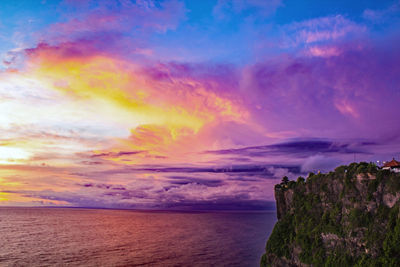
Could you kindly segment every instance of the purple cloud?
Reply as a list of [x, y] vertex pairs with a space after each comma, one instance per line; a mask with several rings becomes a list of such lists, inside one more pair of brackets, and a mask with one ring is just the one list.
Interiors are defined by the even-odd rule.
[[314, 155], [316, 156], [311, 156], [306, 159], [301, 167], [301, 171], [306, 173], [307, 172], [319, 172], [317, 171], [325, 172], [333, 170], [336, 167], [340, 165], [341, 161], [335, 158], [329, 157], [322, 155]]
[[399, 138], [400, 130], [400, 125], [396, 123], [400, 108], [398, 104], [400, 100], [399, 90], [396, 84], [400, 83], [400, 52], [395, 48], [399, 43], [399, 36], [393, 36], [383, 42], [374, 42], [356, 43], [338, 56], [326, 58], [318, 57], [280, 57], [273, 61], [261, 62], [245, 70], [242, 82], [242, 90], [246, 92], [247, 99], [257, 122], [265, 126], [270, 132], [289, 137], [314, 136], [329, 138], [361, 138], [377, 140], [387, 140]]
[[251, 157], [262, 157], [282, 155], [300, 157], [307, 157], [316, 153], [329, 154], [352, 154], [356, 153], [361, 154], [372, 154], [368, 150], [368, 148], [375, 143], [364, 143], [366, 142], [354, 143], [336, 142], [324, 140], [312, 140], [294, 141], [262, 146], [245, 147], [245, 148], [208, 151], [206, 153], [225, 155], [233, 154]]

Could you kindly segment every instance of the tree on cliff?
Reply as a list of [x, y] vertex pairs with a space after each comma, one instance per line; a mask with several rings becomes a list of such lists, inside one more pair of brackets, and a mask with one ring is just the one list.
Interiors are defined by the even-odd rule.
[[281, 184], [275, 186], [275, 194], [278, 220], [272, 232], [266, 245], [266, 252], [262, 257], [260, 265], [264, 267], [269, 266], [357, 266], [385, 266], [395, 267], [400, 266], [400, 173], [381, 169], [372, 163], [361, 162], [339, 167], [328, 173], [310, 174], [307, 180], [299, 178], [297, 182], [289, 181], [287, 177], [283, 177]]

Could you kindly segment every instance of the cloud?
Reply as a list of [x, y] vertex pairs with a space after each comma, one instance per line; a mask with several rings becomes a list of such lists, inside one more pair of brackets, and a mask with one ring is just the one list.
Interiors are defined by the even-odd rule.
[[352, 35], [357, 36], [367, 31], [367, 27], [352, 21], [341, 15], [336, 15], [332, 16], [329, 16], [311, 19], [299, 22], [294, 22], [283, 26], [282, 29], [284, 36], [283, 47], [295, 47], [303, 45], [307, 45], [338, 40]]
[[[284, 175], [294, 178], [308, 171], [329, 170], [335, 164], [352, 161], [354, 153], [362, 159], [371, 160], [376, 155], [385, 156], [397, 150], [400, 138], [399, 113], [400, 55], [397, 48], [399, 39], [398, 33], [375, 40], [365, 33], [371, 33], [366, 21], [356, 22], [344, 15], [325, 16], [286, 24], [274, 32], [275, 25], [265, 23], [282, 3], [278, 1], [217, 1], [213, 11], [202, 23], [193, 23], [184, 3], [178, 1], [80, 1], [68, 0], [60, 6], [58, 21], [36, 35], [41, 41], [29, 48], [12, 51], [5, 60], [10, 70], [0, 73], [0, 146], [28, 157], [0, 164], [0, 182], [8, 200], [18, 203], [25, 202], [97, 207], [198, 209], [221, 208], [259, 208], [273, 200], [273, 187]], [[256, 60], [232, 64], [243, 51], [253, 51], [261, 35], [278, 34], [280, 29], [284, 35], [284, 54], [264, 57], [255, 52]], [[235, 43], [223, 62], [199, 52], [196, 63], [181, 52], [188, 47], [206, 43], [207, 53], [227, 43]], [[159, 43], [171, 54], [179, 54], [180, 61], [163, 61], [155, 49]], [[223, 27], [211, 25], [218, 18]], [[213, 28], [210, 38], [204, 38], [204, 28], [208, 34]], [[241, 48], [231, 39], [245, 42]], [[364, 16], [379, 16], [366, 11]], [[195, 54], [190, 47], [188, 55]]]
[[308, 53], [312, 56], [317, 57], [326, 57], [339, 56], [342, 52], [341, 48], [334, 46], [313, 46], [308, 49]]
[[[54, 46], [67, 43], [74, 44], [78, 42], [79, 46], [75, 47], [75, 51], [89, 54], [98, 53], [118, 54], [125, 59], [132, 58], [145, 61], [153, 56], [153, 50], [150, 45], [151, 39], [154, 35], [163, 35], [169, 31], [176, 29], [181, 22], [185, 20], [187, 11], [183, 2], [177, 0], [159, 1], [102, 0], [98, 1], [62, 1], [58, 3], [49, 4], [46, 8], [53, 9], [57, 22], [43, 27], [43, 20], [39, 19], [34, 31], [24, 23], [22, 27], [13, 33], [13, 38], [18, 48], [8, 52], [8, 57], [5, 61], [5, 68], [19, 68], [23, 66], [23, 60], [18, 56], [22, 53], [15, 53], [15, 50], [21, 50], [42, 43]], [[91, 44], [84, 49], [84, 43]], [[19, 14], [23, 19], [25, 14]]]
[[120, 151], [118, 152], [110, 152], [98, 153], [94, 153], [91, 157], [95, 158], [96, 157], [119, 157], [127, 155], [136, 155], [141, 153], [145, 153], [147, 151]]
[[139, 31], [144, 28], [164, 32], [171, 29], [174, 29], [185, 16], [186, 10], [184, 4], [177, 0], [158, 2], [152, 0], [131, 2], [132, 1], [115, 1], [104, 0], [100, 1], [92, 1], [89, 3], [79, 3], [68, 1], [64, 2], [67, 8], [73, 3], [73, 12], [69, 13], [69, 16], [66, 22], [62, 22], [56, 23], [51, 26], [51, 32], [56, 35], [63, 36], [69, 38], [73, 37], [78, 38], [111, 32], [120, 33], [133, 30]]
[[386, 8], [377, 10], [375, 9], [365, 9], [362, 15], [363, 17], [364, 18], [375, 23], [381, 23], [386, 22], [392, 19], [396, 16], [400, 15], [400, 2], [397, 1], [391, 5]]
[[301, 167], [301, 171], [304, 172], [317, 172], [319, 171], [324, 172], [331, 171], [341, 163], [341, 161], [335, 158], [329, 157], [322, 155], [314, 155], [316, 156], [311, 156], [306, 159]]
[[51, 202], [66, 203], [70, 206], [97, 207], [128, 208], [163, 209], [167, 208], [180, 209], [231, 209], [269, 209], [273, 207], [271, 199], [265, 195], [264, 189], [265, 183], [257, 181], [254, 181], [250, 184], [244, 181], [236, 181], [230, 180], [223, 182], [213, 179], [195, 179], [191, 182], [180, 177], [170, 177], [167, 181], [158, 181], [150, 179], [145, 182], [138, 182], [121, 186], [110, 184], [88, 183], [78, 185], [79, 189], [72, 191], [68, 189], [60, 191], [55, 191], [50, 189], [40, 190], [4, 190], [1, 192], [11, 195], [17, 195], [24, 198], [33, 199], [47, 203]]
[[242, 92], [246, 92], [247, 106], [253, 120], [265, 128], [270, 136], [277, 135], [284, 138], [314, 136], [323, 136], [327, 138], [378, 138], [390, 135], [395, 132], [400, 132], [400, 129], [386, 127], [400, 113], [399, 106], [394, 102], [399, 101], [399, 95], [395, 93], [393, 82], [399, 80], [400, 74], [400, 55], [395, 48], [399, 41], [399, 37], [395, 35], [381, 42], [353, 42], [337, 43], [341, 55], [329, 57], [298, 55], [300, 56], [280, 56], [272, 60], [261, 61], [244, 69], [240, 84]]
[[292, 179], [300, 172], [294, 173], [290, 172], [289, 169], [285, 168], [281, 168], [271, 167], [267, 169], [269, 170], [268, 171], [272, 173], [273, 177], [280, 179], [285, 176], [286, 176]]
[[169, 176], [167, 177], [171, 179], [170, 184], [171, 182], [171, 187], [174, 187], [174, 185], [183, 185], [193, 183], [208, 186], [212, 186], [210, 187], [216, 186], [220, 186], [224, 183], [222, 179], [207, 179], [190, 176]]
[[252, 165], [248, 164], [246, 165], [234, 165], [222, 167], [167, 167], [163, 166], [155, 167], [131, 168], [130, 170], [134, 172], [140, 171], [141, 172], [146, 172], [169, 173], [213, 173], [217, 174], [219, 173], [228, 174], [232, 173], [241, 174], [251, 175], [251, 173], [256, 173], [263, 177], [263, 173], [267, 173], [267, 176], [273, 177], [273, 172], [270, 171], [270, 167], [273, 170], [283, 168], [295, 172], [299, 167], [295, 165], [280, 165], [278, 164], [274, 165], [270, 164], [258, 165]]
[[126, 190], [126, 188], [125, 187], [121, 185], [103, 184], [86, 183], [84, 184], [77, 184], [79, 185], [87, 188], [88, 187], [92, 187], [102, 189], [118, 190]]
[[229, 88], [229, 84], [222, 79], [233, 72], [228, 66], [212, 66], [171, 63], [159, 63], [143, 66], [139, 63], [125, 60], [110, 55], [97, 46], [98, 42], [84, 41], [76, 41], [51, 45], [42, 42], [35, 48], [25, 50], [27, 58], [27, 65], [26, 72], [32, 75], [71, 100], [92, 105], [101, 105], [105, 107], [103, 115], [123, 126], [130, 135], [118, 141], [120, 145], [113, 150], [144, 150], [153, 152], [146, 155], [166, 157], [168, 153], [181, 151], [187, 148], [194, 149], [193, 143], [198, 147], [205, 145], [195, 141], [197, 133], [206, 133], [202, 129], [219, 121], [228, 121], [239, 124], [245, 124], [248, 113], [242, 106], [241, 99], [225, 88]]
[[327, 140], [312, 140], [293, 141], [262, 146], [255, 146], [236, 149], [227, 149], [223, 150], [207, 151], [207, 153], [218, 154], [222, 155], [233, 154], [252, 157], [260, 157], [284, 155], [299, 157], [307, 157], [310, 155], [317, 153], [332, 154], [336, 154], [369, 153], [365, 151], [364, 144], [340, 143]]
[[269, 16], [274, 13], [279, 6], [281, 6], [281, 0], [273, 0], [269, 1], [257, 0], [218, 0], [217, 4], [213, 7], [213, 14], [219, 19], [224, 19], [231, 18], [234, 14], [245, 13], [249, 13], [249, 15], [253, 16], [256, 14], [261, 17]]

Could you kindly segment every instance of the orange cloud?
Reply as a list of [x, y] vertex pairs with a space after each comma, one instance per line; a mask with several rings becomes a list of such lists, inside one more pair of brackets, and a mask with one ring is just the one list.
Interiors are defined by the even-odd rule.
[[[232, 99], [227, 96], [221, 96], [209, 88], [213, 86], [213, 81], [204, 81], [188, 77], [176, 77], [172, 75], [167, 79], [157, 79], [147, 74], [145, 70], [138, 65], [106, 55], [84, 55], [70, 44], [59, 47], [52, 47], [45, 45], [40, 45], [37, 49], [28, 51], [29, 64], [28, 68], [29, 74], [69, 97], [81, 101], [85, 105], [97, 105], [99, 109], [99, 116], [104, 113], [112, 119], [118, 120], [126, 129], [130, 129], [131, 135], [126, 141], [133, 148], [165, 153], [168, 148], [180, 149], [171, 144], [178, 143], [183, 139], [197, 134], [202, 127], [217, 120], [223, 120], [244, 122], [248, 116], [247, 111], [240, 106], [240, 101]], [[158, 66], [164, 71], [168, 71], [167, 66]]]

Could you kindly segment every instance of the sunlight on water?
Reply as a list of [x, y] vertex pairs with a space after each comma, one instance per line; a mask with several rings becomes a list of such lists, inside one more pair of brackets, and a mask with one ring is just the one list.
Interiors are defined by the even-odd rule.
[[118, 210], [71, 209], [51, 208], [0, 208], [0, 266], [129, 266], [258, 266], [267, 239], [276, 220], [276, 214], [265, 212], [187, 212], [183, 213], [175, 212], [146, 212]]

